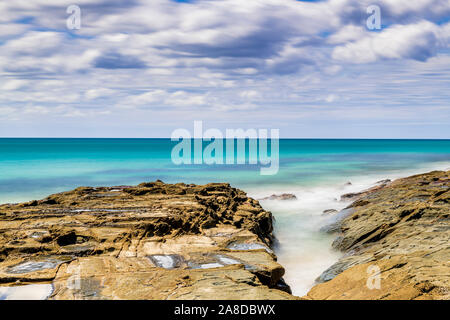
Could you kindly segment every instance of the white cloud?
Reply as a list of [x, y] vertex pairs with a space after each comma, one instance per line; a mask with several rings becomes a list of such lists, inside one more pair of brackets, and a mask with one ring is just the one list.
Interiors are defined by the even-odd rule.
[[324, 99], [326, 102], [331, 103], [336, 101], [336, 99], [337, 101], [339, 97], [337, 95], [333, 94], [328, 94], [330, 95], [327, 95]]
[[1, 85], [1, 89], [6, 91], [15, 90], [22, 88], [28, 84], [29, 82], [30, 81], [19, 79], [13, 79], [5, 82]]
[[25, 0], [0, 2], [0, 71], [3, 79], [0, 83], [0, 105], [7, 106], [2, 112], [18, 119], [35, 119], [44, 123], [46, 119], [57, 117], [68, 122], [98, 117], [100, 126], [105, 115], [116, 117], [110, 126], [130, 125], [149, 118], [162, 123], [187, 120], [192, 114], [235, 121], [288, 122], [303, 119], [317, 118], [330, 120], [332, 108], [339, 102], [338, 112], [356, 118], [364, 116], [366, 104], [392, 106], [391, 117], [397, 110], [404, 115], [404, 105], [436, 106], [448, 104], [449, 47], [450, 23], [441, 24], [450, 14], [450, 2], [440, 0], [382, 0], [378, 2], [381, 8], [383, 30], [375, 32], [367, 30], [365, 24], [367, 6], [374, 3], [370, 0], [334, 0], [311, 2], [288, 0], [251, 0], [193, 1], [189, 3], [177, 3], [171, 0], [81, 0], [76, 3], [82, 9], [82, 29], [75, 31], [66, 30], [66, 8], [73, 0]]
[[22, 34], [28, 29], [27, 25], [14, 23], [2, 23], [4, 24], [0, 24], [0, 39], [3, 38], [7, 38], [21, 34]]
[[43, 115], [48, 114], [51, 112], [51, 108], [42, 106], [28, 106], [24, 108], [23, 113], [26, 114], [39, 114]]
[[178, 107], [189, 107], [202, 106], [207, 104], [207, 99], [205, 95], [192, 94], [182, 91], [178, 91], [173, 93], [166, 99], [165, 98], [165, 103], [168, 105]]
[[339, 44], [346, 43], [350, 41], [355, 41], [360, 39], [365, 36], [367, 36], [367, 30], [362, 26], [351, 25], [347, 25], [340, 29], [335, 33], [330, 36], [327, 40], [328, 43], [333, 44]]
[[6, 116], [11, 114], [15, 112], [16, 111], [15, 108], [3, 106], [0, 106], [0, 117]]
[[8, 51], [16, 55], [21, 55], [44, 56], [59, 49], [59, 47], [63, 41], [64, 36], [63, 33], [57, 32], [51, 32], [29, 31], [22, 36], [18, 38], [12, 39], [8, 41], [2, 46], [3, 50]]
[[248, 100], [252, 100], [257, 99], [261, 97], [261, 95], [258, 91], [254, 90], [247, 90], [239, 93], [240, 97], [241, 97]]
[[424, 61], [436, 54], [440, 43], [437, 35], [440, 28], [434, 24], [427, 21], [423, 21], [416, 24], [393, 26], [378, 33], [373, 33], [356, 41], [335, 48], [332, 55], [334, 59], [341, 61], [353, 63], [364, 63], [373, 62], [382, 59], [411, 59]]
[[147, 105], [162, 101], [167, 95], [167, 92], [164, 90], [158, 89], [156, 90], [151, 90], [142, 94], [136, 95], [132, 95], [128, 97], [123, 101], [120, 104], [125, 106], [130, 105], [132, 106], [137, 105]]
[[89, 100], [95, 99], [101, 97], [109, 96], [115, 93], [115, 91], [111, 89], [105, 88], [98, 88], [94, 89], [91, 89], [85, 92], [85, 97]]

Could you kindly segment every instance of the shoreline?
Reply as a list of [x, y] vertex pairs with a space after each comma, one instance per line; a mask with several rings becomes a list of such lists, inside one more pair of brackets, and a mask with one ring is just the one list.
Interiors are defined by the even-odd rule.
[[344, 254], [342, 258], [322, 273], [317, 284], [302, 298], [309, 299], [331, 299], [335, 300], [346, 299], [394, 299], [409, 300], [450, 299], [450, 266], [448, 258], [450, 254], [448, 246], [448, 232], [450, 225], [448, 214], [450, 207], [450, 171], [433, 171], [387, 182], [371, 190], [364, 190], [358, 194], [353, 194], [355, 200], [346, 208], [347, 212], [330, 230], [337, 235], [332, 246]]
[[[86, 299], [82, 289], [72, 290], [66, 282], [75, 275], [85, 279], [97, 277], [111, 281], [101, 270], [107, 266], [131, 262], [132, 266], [118, 274], [129, 281], [134, 278], [129, 273], [136, 273], [143, 277], [149, 277], [148, 269], [160, 272], [159, 277], [167, 277], [165, 287], [182, 273], [181, 282], [190, 279], [212, 286], [211, 271], [215, 282], [235, 274], [248, 280], [226, 284], [227, 291], [220, 288], [222, 300], [234, 297], [230, 290], [248, 290], [249, 280], [257, 289], [244, 299], [299, 299], [289, 293], [289, 285], [283, 281], [284, 270], [273, 251], [273, 234], [272, 215], [242, 191], [222, 183], [204, 185], [168, 184], [158, 181], [133, 187], [128, 186], [84, 188], [52, 195], [42, 200], [18, 204], [0, 204], [0, 228], [4, 231], [10, 229], [15, 220], [41, 224], [47, 217], [52, 222], [69, 219], [56, 228], [48, 227], [42, 235], [35, 230], [10, 234], [15, 240], [8, 240], [8, 234], [1, 237], [5, 249], [0, 252], [0, 297], [14, 297], [14, 293], [4, 288], [26, 288], [17, 284], [32, 286], [43, 295], [55, 299]], [[448, 299], [449, 280], [438, 275], [450, 267], [444, 264], [444, 270], [436, 270], [423, 274], [412, 284], [404, 279], [414, 277], [414, 264], [420, 269], [421, 258], [415, 255], [417, 250], [404, 246], [400, 255], [394, 243], [404, 242], [430, 210], [448, 210], [448, 197], [450, 171], [434, 171], [383, 183], [377, 187], [352, 194], [353, 199], [345, 209], [348, 213], [335, 221], [333, 247], [343, 254], [340, 259], [321, 273], [316, 284], [300, 299]], [[98, 234], [102, 225], [108, 224], [108, 232], [138, 219], [138, 223], [131, 226], [145, 231], [124, 233], [118, 237], [100, 240]], [[388, 282], [387, 288], [374, 290], [367, 287], [368, 267], [380, 268], [382, 275], [381, 284]], [[436, 241], [428, 245], [443, 252], [435, 259], [442, 259], [447, 252], [440, 249], [446, 236], [438, 229], [431, 232], [426, 227], [423, 232]], [[197, 211], [185, 220], [173, 219], [173, 209], [180, 214], [185, 211]], [[165, 297], [155, 292], [150, 295], [141, 293], [132, 297], [138, 299], [150, 299]], [[110, 299], [119, 298], [114, 295], [120, 293], [122, 298], [129, 298], [116, 283]], [[180, 297], [209, 298], [197, 292], [185, 291]], [[76, 226], [80, 219], [92, 224], [95, 236], [84, 226]], [[427, 251], [421, 244], [425, 238], [416, 235], [414, 247]], [[448, 216], [443, 220], [437, 216], [441, 229], [449, 228]], [[136, 207], [129, 199], [145, 201], [145, 207]], [[378, 208], [392, 205], [380, 219]], [[430, 200], [424, 198], [424, 186], [428, 186]], [[74, 268], [87, 269], [79, 275], [73, 273]], [[170, 215], [161, 214], [162, 208], [169, 209]], [[113, 206], [119, 202], [129, 203], [129, 206]], [[148, 222], [148, 218], [159, 221], [156, 225]], [[401, 230], [404, 236], [391, 238]], [[96, 295], [104, 292], [97, 287]], [[198, 211], [199, 205], [207, 209]], [[203, 291], [205, 286], [193, 290]], [[129, 217], [122, 219], [126, 211]], [[113, 243], [119, 239], [120, 246]], [[69, 229], [64, 226], [68, 221]]]
[[[275, 234], [281, 242], [281, 250], [277, 250], [277, 255], [281, 264], [286, 268], [285, 278], [296, 295], [301, 297], [306, 295], [312, 287], [317, 284], [314, 280], [319, 277], [321, 273], [337, 262], [344, 253], [333, 249], [332, 244], [335, 236], [318, 231], [337, 215], [327, 215], [323, 216], [322, 212], [329, 209], [336, 209], [340, 211], [352, 203], [350, 199], [344, 202], [338, 201], [340, 196], [346, 193], [357, 193], [375, 186], [376, 182], [387, 178], [394, 180], [425, 172], [450, 168], [449, 163], [445, 161], [432, 164], [424, 164], [417, 168], [405, 168], [401, 170], [391, 170], [384, 173], [377, 172], [366, 176], [356, 176], [344, 177], [339, 181], [332, 181], [328, 184], [316, 183], [311, 187], [305, 186], [291, 186], [272, 188], [264, 193], [254, 189], [249, 192], [250, 196], [259, 199], [268, 196], [273, 193], [277, 194], [290, 193], [297, 197], [299, 201], [261, 201], [261, 205], [267, 210], [271, 211], [277, 219], [275, 226]], [[303, 228], [303, 225], [307, 225], [308, 236], [289, 236], [295, 233], [298, 227]], [[348, 181], [352, 181], [351, 185], [347, 185]], [[300, 220], [304, 222], [296, 223]]]

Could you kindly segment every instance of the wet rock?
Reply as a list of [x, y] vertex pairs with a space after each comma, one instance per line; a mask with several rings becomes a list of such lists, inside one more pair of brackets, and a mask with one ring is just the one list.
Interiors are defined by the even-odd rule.
[[258, 243], [243, 243], [233, 242], [227, 246], [228, 249], [233, 250], [258, 250], [263, 249], [270, 253], [274, 252], [266, 246], [262, 244]]
[[289, 285], [285, 282], [283, 278], [281, 278], [276, 285], [276, 286], [278, 289], [290, 294], [292, 294], [292, 291]]
[[227, 256], [240, 261], [244, 264], [244, 268], [249, 271], [256, 275], [261, 282], [266, 285], [270, 287], [275, 287], [278, 282], [283, 276], [285, 272], [284, 268], [278, 263], [274, 259], [273, 254], [270, 253], [264, 250], [258, 249], [260, 250], [244, 251], [228, 251]]
[[327, 224], [320, 228], [320, 231], [323, 232], [328, 233], [332, 233], [339, 232], [341, 229], [342, 224], [343, 220], [354, 212], [354, 209], [350, 207], [351, 208], [346, 208], [331, 216], [329, 222], [328, 220]]
[[160, 267], [166, 269], [173, 269], [179, 267], [183, 264], [183, 258], [179, 255], [153, 255], [148, 257], [155, 264], [155, 266]]
[[343, 201], [351, 201], [363, 196], [364, 196], [365, 193], [363, 192], [360, 192], [356, 193], [348, 193], [341, 195], [340, 200]]
[[284, 269], [276, 261], [276, 257], [270, 248], [273, 240], [273, 218], [271, 213], [263, 209], [257, 201], [248, 197], [243, 191], [233, 188], [228, 184], [214, 183], [201, 186], [182, 184], [165, 184], [161, 180], [133, 186], [105, 187], [83, 187], [50, 196], [41, 201], [19, 204], [0, 205], [0, 283], [11, 286], [21, 283], [52, 283], [54, 287], [50, 299], [209, 299], [213, 298], [234, 299], [295, 299], [290, 295], [280, 290], [277, 285], [284, 273]]
[[29, 261], [25, 262], [6, 268], [6, 273], [17, 274], [29, 273], [32, 272], [47, 269], [51, 269], [55, 268], [60, 264], [64, 261], [62, 261], [54, 259], [45, 259], [47, 260], [39, 261]]
[[223, 255], [216, 255], [217, 259], [224, 265], [242, 264], [242, 262]]
[[261, 200], [284, 200], [282, 201], [289, 200], [297, 200], [297, 198], [294, 194], [284, 193], [282, 194], [278, 194], [280, 195], [273, 194], [270, 196], [260, 199]]
[[[108, 257], [83, 257], [67, 266], [63, 266], [54, 281], [54, 291], [49, 299], [155, 299], [159, 300], [170, 299], [242, 299], [242, 297], [249, 299], [292, 299], [292, 296], [278, 289], [270, 289], [259, 281], [257, 276], [246, 270], [242, 266], [234, 265], [216, 268], [196, 269], [170, 269], [157, 268], [149, 266], [150, 260], [145, 258], [131, 258], [127, 259]], [[77, 283], [76, 279], [81, 279]]]
[[52, 240], [52, 238], [50, 234], [47, 230], [40, 230], [38, 231], [32, 231], [29, 236], [31, 238], [39, 242], [44, 243], [48, 242]]
[[[445, 200], [449, 198], [447, 190], [450, 186], [450, 172], [435, 171], [393, 181], [380, 181], [379, 185], [363, 193], [334, 224], [334, 230], [339, 233], [333, 244], [333, 248], [344, 252], [344, 256], [335, 264], [323, 272], [317, 280], [321, 283], [312, 288], [306, 298], [313, 299], [450, 299], [450, 291], [449, 262], [450, 250], [448, 246], [448, 232], [450, 228], [449, 212], [450, 204]], [[373, 270], [381, 270], [381, 287], [375, 290], [366, 284]]]
[[340, 200], [341, 201], [355, 201], [360, 199], [377, 191], [384, 188], [390, 184], [391, 180], [387, 179], [386, 180], [382, 180], [375, 183], [375, 186], [372, 187], [363, 191], [354, 193], [349, 193], [341, 195]]
[[334, 209], [327, 209], [323, 211], [322, 215], [326, 216], [335, 214], [339, 212], [338, 210]]

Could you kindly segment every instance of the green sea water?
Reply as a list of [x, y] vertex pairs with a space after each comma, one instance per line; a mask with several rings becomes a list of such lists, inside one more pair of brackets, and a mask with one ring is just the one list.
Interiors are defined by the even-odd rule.
[[258, 199], [276, 193], [294, 193], [298, 201], [260, 201], [264, 208], [272, 211], [276, 219], [276, 235], [280, 243], [276, 250], [280, 262], [287, 270], [285, 278], [295, 294], [302, 295], [313, 285], [316, 277], [339, 258], [340, 253], [331, 251], [330, 247], [333, 237], [318, 231], [330, 219], [321, 215], [324, 209], [342, 209], [346, 204], [338, 201], [341, 194], [361, 190], [382, 179], [399, 177], [432, 170], [450, 168], [450, 140], [313, 140], [292, 139], [280, 140], [279, 159], [279, 173], [271, 176], [260, 175], [260, 166], [247, 164], [237, 165], [174, 165], [171, 160], [171, 151], [176, 143], [166, 139], [0, 139], [0, 203], [19, 202], [42, 198], [52, 193], [69, 190], [79, 186], [128, 185], [160, 179], [166, 182], [204, 183], [215, 182], [227, 182], [246, 191], [249, 195]]

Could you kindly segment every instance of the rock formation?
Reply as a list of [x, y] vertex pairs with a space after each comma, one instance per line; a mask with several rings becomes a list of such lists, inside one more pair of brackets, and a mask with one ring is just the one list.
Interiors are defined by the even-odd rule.
[[276, 257], [270, 248], [273, 240], [272, 229], [272, 214], [262, 209], [257, 201], [247, 197], [245, 193], [226, 184], [210, 184], [201, 186], [181, 184], [167, 184], [157, 181], [133, 187], [83, 187], [67, 192], [52, 195], [42, 200], [18, 204], [0, 205], [0, 288], [24, 288], [44, 284], [50, 285], [48, 299], [294, 299], [288, 292], [290, 288], [281, 280], [285, 270], [276, 261]]
[[273, 194], [270, 196], [260, 199], [261, 200], [284, 200], [282, 201], [289, 200], [297, 200], [297, 197], [293, 194], [284, 193], [279, 195]]
[[[136, 186], [102, 187], [81, 187], [69, 192], [52, 195], [42, 200], [23, 203], [0, 205], [0, 299], [26, 291], [34, 297], [54, 299], [294, 299], [282, 278], [284, 270], [271, 249], [273, 241], [272, 214], [264, 210], [257, 201], [247, 197], [245, 193], [226, 184], [191, 185], [181, 184], [167, 184], [157, 181]], [[450, 299], [450, 249], [449, 245], [450, 223], [450, 171], [418, 175], [394, 181], [382, 181], [375, 187], [357, 194], [352, 204], [340, 212], [332, 215], [333, 223], [323, 230], [339, 233], [332, 247], [345, 252], [344, 256], [319, 277], [319, 282], [303, 299]]]
[[376, 187], [359, 195], [356, 201], [346, 209], [343, 220], [338, 222], [339, 235], [333, 243], [334, 248], [344, 251], [345, 255], [318, 278], [321, 283], [312, 288], [307, 295], [307, 299], [450, 299], [450, 171], [445, 172], [433, 172], [397, 180], [393, 182], [383, 181]]
[[338, 213], [338, 210], [334, 209], [327, 209], [323, 211], [322, 214], [322, 215], [326, 216], [328, 215], [332, 215]]

